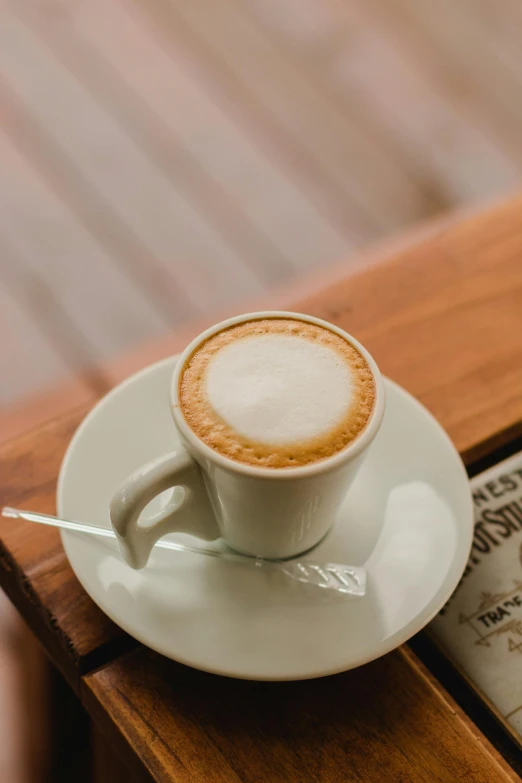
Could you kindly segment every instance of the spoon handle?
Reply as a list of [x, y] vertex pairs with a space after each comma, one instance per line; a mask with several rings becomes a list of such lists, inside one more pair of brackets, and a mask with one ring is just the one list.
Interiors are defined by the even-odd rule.
[[[366, 573], [365, 568], [331, 563], [316, 563], [308, 561], [299, 562], [295, 561], [269, 560], [197, 546], [196, 547], [161, 539], [154, 545], [160, 548], [183, 552], [189, 552], [244, 563], [254, 567], [270, 568], [281, 572], [294, 581], [350, 595], [364, 596], [366, 590]], [[9, 518], [19, 519], [72, 531], [114, 539], [117, 539], [112, 529], [103, 526], [67, 520], [43, 513], [17, 509], [7, 506], [2, 509], [2, 516]]]

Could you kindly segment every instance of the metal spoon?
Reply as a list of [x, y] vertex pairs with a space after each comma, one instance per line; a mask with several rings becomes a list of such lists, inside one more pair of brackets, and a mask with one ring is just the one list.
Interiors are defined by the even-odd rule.
[[[160, 539], [155, 546], [180, 552], [189, 552], [243, 563], [258, 568], [269, 568], [285, 575], [292, 580], [308, 585], [334, 591], [338, 593], [362, 597], [366, 591], [366, 572], [365, 568], [332, 563], [317, 563], [306, 561], [269, 560], [242, 555], [227, 551], [218, 551], [203, 547], [195, 547]], [[116, 539], [115, 535], [111, 528], [63, 519], [50, 515], [8, 507], [4, 507], [1, 512], [4, 517], [19, 519], [72, 531]]]

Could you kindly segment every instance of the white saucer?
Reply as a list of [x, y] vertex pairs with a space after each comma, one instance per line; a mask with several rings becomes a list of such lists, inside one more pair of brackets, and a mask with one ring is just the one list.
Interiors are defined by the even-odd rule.
[[[383, 425], [346, 500], [335, 528], [306, 559], [367, 566], [369, 587], [365, 598], [343, 597], [323, 591], [273, 579], [270, 573], [242, 565], [194, 554], [155, 550], [145, 570], [134, 571], [122, 561], [115, 541], [62, 531], [62, 538], [68, 560], [84, 588], [105, 613], [132, 636], [162, 654], [193, 667], [228, 676], [264, 680], [293, 680], [327, 675], [361, 665], [395, 648], [421, 629], [443, 605], [455, 587], [466, 564], [472, 540], [473, 518], [468, 480], [458, 453], [439, 424], [414, 398], [392, 382], [386, 381], [387, 407]], [[109, 501], [114, 490], [128, 474], [147, 461], [175, 448], [177, 439], [169, 408], [169, 382], [176, 358], [171, 358], [139, 372], [102, 399], [79, 427], [64, 458], [58, 482], [58, 513], [66, 518], [109, 525]]]

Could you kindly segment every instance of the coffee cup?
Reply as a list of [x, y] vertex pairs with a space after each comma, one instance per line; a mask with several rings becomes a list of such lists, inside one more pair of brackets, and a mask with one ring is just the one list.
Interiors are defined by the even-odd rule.
[[[222, 538], [231, 548], [243, 554], [270, 559], [287, 559], [309, 550], [323, 538], [334, 523], [340, 505], [381, 425], [385, 403], [383, 382], [375, 361], [360, 343], [338, 327], [320, 319], [296, 313], [269, 311], [238, 316], [217, 324], [196, 337], [180, 355], [171, 382], [170, 403], [179, 443], [175, 450], [141, 467], [126, 479], [113, 496], [110, 508], [111, 522], [126, 561], [134, 568], [144, 568], [156, 540], [169, 533], [184, 532], [208, 541]], [[169, 502], [144, 525], [140, 520], [147, 503], [166, 490], [173, 489]]]

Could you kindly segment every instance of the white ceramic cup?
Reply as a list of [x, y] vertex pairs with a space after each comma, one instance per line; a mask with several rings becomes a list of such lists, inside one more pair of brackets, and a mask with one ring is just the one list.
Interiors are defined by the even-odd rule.
[[[111, 521], [126, 561], [134, 568], [144, 568], [156, 541], [167, 533], [185, 532], [206, 540], [224, 539], [229, 546], [244, 554], [270, 559], [289, 558], [310, 549], [324, 537], [334, 522], [339, 507], [382, 421], [385, 403], [383, 382], [375, 361], [359, 342], [337, 327], [320, 319], [296, 313], [267, 311], [239, 316], [222, 322], [205, 331], [192, 341], [181, 355], [173, 374], [170, 393], [171, 408], [181, 444], [176, 450], [147, 464], [128, 477], [113, 496], [110, 509]], [[350, 445], [328, 458], [301, 467], [276, 469], [253, 466], [233, 461], [210, 448], [189, 427], [180, 408], [178, 396], [180, 374], [187, 360], [204, 341], [214, 334], [239, 323], [263, 318], [291, 318], [324, 327], [346, 339], [364, 356], [375, 378], [376, 398], [373, 411], [365, 429]], [[144, 526], [138, 522], [145, 507], [154, 497], [168, 489], [174, 490], [168, 504]]]

